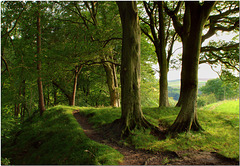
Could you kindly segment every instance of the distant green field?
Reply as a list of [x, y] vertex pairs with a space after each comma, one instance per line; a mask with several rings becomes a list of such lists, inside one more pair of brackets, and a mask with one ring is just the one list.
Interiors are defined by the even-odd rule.
[[[172, 80], [174, 81], [169, 81], [168, 83], [168, 87], [169, 86], [173, 88], [180, 89], [180, 87], [181, 81], [179, 80]], [[207, 81], [205, 80], [199, 80], [198, 85], [199, 88], [205, 85]]]

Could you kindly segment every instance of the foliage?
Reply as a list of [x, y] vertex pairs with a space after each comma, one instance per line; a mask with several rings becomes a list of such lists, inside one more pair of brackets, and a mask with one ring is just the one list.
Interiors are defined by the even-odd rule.
[[6, 158], [2, 158], [1, 156], [1, 165], [9, 165], [10, 164], [10, 160]]
[[1, 110], [1, 142], [4, 143], [8, 142], [12, 137], [14, 130], [18, 129], [20, 125], [20, 121], [21, 122], [19, 117], [14, 117], [13, 113], [11, 109], [12, 108], [3, 107]]
[[180, 93], [180, 88], [174, 88], [170, 86], [168, 88], [168, 93], [169, 97], [171, 97], [175, 100], [177, 101], [179, 99]]
[[[173, 138], [169, 136], [164, 140], [158, 140], [158, 138], [150, 134], [150, 130], [136, 130], [133, 135], [128, 138], [125, 143], [127, 145], [135, 146], [135, 148], [146, 149], [153, 151], [163, 151], [167, 150], [174, 151], [178, 151], [190, 149], [198, 150], [202, 150], [220, 153], [225, 156], [231, 158], [238, 160], [239, 156], [239, 111], [238, 113], [239, 105], [239, 100], [229, 100], [205, 106], [197, 110], [199, 111], [198, 115], [201, 124], [205, 130], [204, 132], [192, 132], [180, 134]], [[152, 123], [156, 126], [160, 124], [166, 127], [170, 126], [173, 122], [178, 114], [180, 108], [163, 108], [143, 108], [144, 116]], [[85, 108], [79, 110], [85, 115], [92, 115], [88, 117], [90, 121], [95, 127], [109, 123], [120, 117], [120, 110], [111, 108], [101, 109]]]
[[2, 146], [2, 157], [6, 157], [11, 159], [11, 164], [29, 164], [33, 165], [35, 164], [76, 165], [82, 164], [87, 165], [98, 165], [102, 164], [109, 165], [114, 165], [121, 161], [123, 157], [120, 153], [113, 149], [105, 145], [96, 142], [90, 139], [84, 134], [83, 130], [72, 115], [72, 111], [78, 109], [78, 107], [58, 106], [48, 109], [42, 117], [36, 116], [24, 122], [20, 129], [13, 139], [6, 144]]
[[197, 106], [200, 107], [213, 103], [215, 103], [217, 101], [215, 96], [212, 92], [211, 94], [207, 95], [209, 94], [203, 94], [199, 96], [198, 97], [197, 102]]
[[205, 86], [201, 87], [200, 90], [204, 94], [209, 94], [213, 93], [215, 96], [217, 100], [231, 99], [239, 97], [238, 96], [238, 86], [235, 85], [238, 85], [238, 82], [224, 82], [218, 78], [216, 79], [208, 80]]

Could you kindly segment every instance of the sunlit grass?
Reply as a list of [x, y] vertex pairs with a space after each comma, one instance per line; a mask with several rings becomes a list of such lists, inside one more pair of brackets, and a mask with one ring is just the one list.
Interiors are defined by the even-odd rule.
[[[2, 148], [2, 157], [10, 159], [11, 164], [60, 164], [64, 165], [81, 164], [106, 164], [110, 165], [117, 164], [123, 157], [119, 152], [107, 146], [95, 142], [91, 140], [84, 134], [83, 130], [72, 115], [72, 111], [78, 109], [83, 114], [89, 118], [89, 122], [93, 124], [96, 128], [102, 125], [110, 123], [121, 117], [121, 109], [108, 107], [104, 108], [74, 107], [64, 106], [56, 106], [46, 111], [43, 117], [37, 116], [29, 120], [22, 125], [21, 131], [18, 136]], [[239, 101], [232, 100], [215, 103], [198, 109], [198, 115], [199, 121], [205, 131], [201, 132], [196, 132], [182, 133], [173, 139], [169, 134], [165, 140], [160, 140], [156, 137], [150, 134], [150, 130], [137, 130], [122, 143], [133, 146], [137, 148], [146, 149], [153, 151], [163, 151], [168, 150], [172, 151], [191, 150], [201, 150], [219, 153], [227, 157], [239, 159]], [[143, 108], [144, 115], [148, 121], [157, 126], [161, 124], [169, 126], [173, 123], [181, 109], [172, 107], [168, 108], [160, 108], [156, 107], [152, 108]]]
[[[222, 101], [224, 102], [215, 103], [202, 108], [198, 110], [198, 118], [200, 123], [205, 131], [201, 132], [192, 132], [179, 134], [175, 139], [169, 136], [164, 140], [158, 140], [158, 138], [150, 134], [150, 130], [141, 131], [135, 131], [133, 135], [126, 140], [126, 144], [131, 144], [138, 148], [151, 150], [156, 151], [160, 151], [169, 150], [174, 151], [187, 150], [202, 150], [220, 153], [226, 157], [238, 159], [239, 157], [239, 115], [238, 111], [239, 105], [238, 101]], [[157, 126], [159, 123], [164, 124], [167, 126], [171, 125], [174, 121], [180, 110], [181, 109], [172, 107], [168, 108], [143, 108], [144, 116], [153, 124]], [[107, 108], [102, 109], [85, 109], [81, 111], [84, 114], [89, 114], [93, 115], [89, 117], [91, 123], [93, 123], [97, 128], [97, 126], [109, 123], [120, 117], [121, 113], [119, 108], [115, 109]]]

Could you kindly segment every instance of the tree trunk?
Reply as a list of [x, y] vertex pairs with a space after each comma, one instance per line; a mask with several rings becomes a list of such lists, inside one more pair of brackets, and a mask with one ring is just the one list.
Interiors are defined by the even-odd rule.
[[15, 118], [19, 118], [18, 117], [20, 111], [19, 107], [20, 109], [20, 104], [15, 104]]
[[73, 74], [75, 74], [74, 78], [73, 89], [72, 96], [70, 101], [70, 105], [73, 106], [75, 106], [75, 101], [77, 88], [77, 84], [78, 76], [83, 66], [83, 65], [79, 66], [76, 66], [75, 73]]
[[166, 107], [169, 106], [168, 95], [168, 81], [167, 77], [168, 71], [168, 64], [167, 60], [166, 51], [165, 26], [164, 18], [163, 5], [163, 1], [159, 1], [158, 3], [159, 11], [159, 37], [160, 41], [159, 46], [160, 46], [157, 50], [158, 61], [159, 65], [160, 72], [159, 85], [160, 90], [159, 99], [159, 107], [164, 106]]
[[119, 99], [118, 86], [116, 82], [117, 81], [116, 77], [116, 73], [114, 73], [115, 67], [115, 66], [113, 63], [112, 65], [108, 63], [104, 63], [103, 65], [106, 73], [107, 80], [107, 84], [109, 89], [110, 97], [110, 105], [113, 107], [118, 107], [120, 106], [119, 101]]
[[119, 107], [120, 107], [120, 95], [118, 89], [118, 82], [116, 70], [116, 67], [113, 63], [113, 68], [112, 66], [113, 72], [114, 80], [116, 91], [116, 97], [117, 99], [116, 104], [117, 102], [116, 106]]
[[54, 102], [53, 103], [55, 107], [57, 104], [57, 90], [54, 86], [53, 89], [53, 94]]
[[75, 73], [74, 81], [73, 88], [72, 99], [70, 104], [71, 106], [75, 106], [75, 101], [77, 88], [77, 84], [78, 74]]
[[[157, 56], [159, 67], [160, 72], [159, 73], [159, 107], [163, 106], [165, 107], [169, 106], [168, 95], [168, 81], [167, 83], [168, 66], [169, 60], [167, 59], [166, 50], [166, 41], [168, 37], [166, 34], [165, 29], [166, 25], [165, 21], [166, 21], [164, 14], [163, 7], [163, 2], [161, 1], [157, 1], [153, 4], [156, 8], [155, 12], [147, 2], [143, 2], [146, 12], [149, 17], [149, 22], [148, 26], [149, 26], [151, 31], [151, 35], [144, 31], [142, 32], [147, 35], [153, 43], [155, 47], [155, 51]], [[158, 13], [158, 20], [156, 19], [157, 15]], [[157, 27], [158, 25], [159, 29]]]
[[38, 84], [39, 101], [40, 116], [41, 115], [42, 115], [45, 110], [44, 97], [42, 81], [41, 74], [41, 57], [40, 59], [41, 53], [41, 32], [40, 15], [40, 2], [38, 2], [37, 8], [38, 6], [37, 17], [37, 32], [38, 30], [37, 37], [37, 62], [38, 78], [37, 82]]
[[25, 114], [25, 112], [27, 109], [26, 105], [27, 107], [26, 98], [26, 82], [24, 79], [22, 82], [22, 92], [23, 98], [22, 105], [23, 115], [22, 113], [23, 117], [21, 118], [23, 121]]
[[121, 67], [121, 74], [120, 72], [121, 79], [121, 97], [122, 105], [121, 109], [122, 111], [121, 118], [113, 122], [113, 124], [117, 124], [117, 129], [119, 129], [114, 132], [120, 133], [121, 137], [129, 135], [131, 131], [135, 128], [149, 127], [150, 125], [146, 120], [143, 115], [141, 108], [140, 91], [140, 51], [141, 33], [139, 25], [138, 15], [137, 10], [137, 6], [136, 2], [133, 1], [129, 2], [117, 2], [120, 14], [122, 24], [123, 34], [122, 48]]
[[197, 131], [202, 130], [202, 128], [198, 122], [196, 110], [197, 102], [198, 75], [198, 68], [201, 43], [202, 30], [207, 19], [214, 4], [214, 3], [210, 2], [208, 7], [206, 2], [204, 9], [198, 2], [185, 2], [185, 6], [184, 23], [183, 27], [184, 27], [186, 33], [182, 36], [183, 48], [182, 68], [181, 79], [182, 91], [184, 94], [182, 97], [182, 107], [175, 121], [172, 125], [169, 130], [171, 132], [176, 132], [178, 133], [192, 130]]

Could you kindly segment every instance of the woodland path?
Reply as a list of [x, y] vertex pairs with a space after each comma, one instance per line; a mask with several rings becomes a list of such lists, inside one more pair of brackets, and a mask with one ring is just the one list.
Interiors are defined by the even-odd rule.
[[103, 134], [98, 132], [92, 128], [92, 125], [88, 123], [87, 117], [81, 115], [78, 110], [74, 110], [73, 115], [77, 121], [83, 129], [86, 135], [91, 139], [95, 141], [109, 146], [119, 151], [124, 157], [123, 162], [118, 165], [165, 165], [163, 164], [172, 165], [237, 165], [240, 163], [231, 159], [226, 158], [216, 153], [212, 152], [200, 151], [192, 150], [173, 152], [169, 151], [165, 152], [153, 152], [146, 150], [134, 149], [134, 148], [122, 145], [113, 140], [105, 138]]

